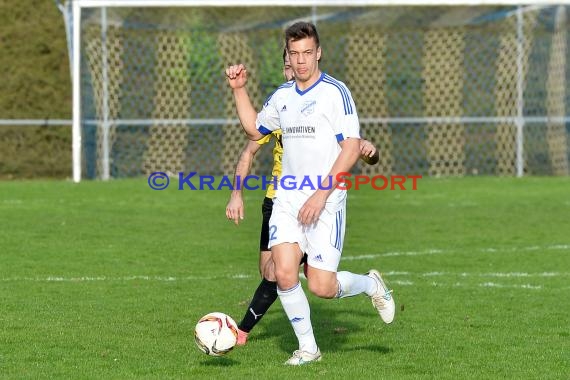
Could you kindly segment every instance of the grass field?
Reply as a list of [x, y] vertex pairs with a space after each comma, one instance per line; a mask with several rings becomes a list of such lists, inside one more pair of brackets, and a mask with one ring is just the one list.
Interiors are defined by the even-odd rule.
[[212, 358], [200, 353], [193, 343], [193, 327], [200, 316], [212, 311], [224, 311], [239, 321], [258, 282], [257, 255], [262, 191], [246, 192], [246, 219], [238, 228], [224, 219], [228, 191], [151, 190], [144, 179], [73, 183], [61, 181], [0, 182], [0, 378], [35, 379], [218, 379], [262, 378], [393, 379], [567, 379], [570, 374], [570, 178], [479, 178], [419, 180], [417, 191], [350, 191], [347, 233], [341, 268], [359, 273], [377, 267], [393, 288], [398, 311], [393, 325], [384, 325], [366, 297], [324, 301], [309, 295], [315, 332], [324, 361], [298, 369], [282, 365], [297, 345], [294, 335], [278, 301], [251, 335], [250, 343], [222, 358]]

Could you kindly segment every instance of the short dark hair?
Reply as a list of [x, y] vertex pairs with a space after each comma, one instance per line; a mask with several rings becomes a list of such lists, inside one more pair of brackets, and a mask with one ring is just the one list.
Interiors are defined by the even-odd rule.
[[284, 47], [282, 56], [283, 60], [283, 64], [285, 64], [286, 59], [287, 55], [287, 49], [285, 48]]
[[314, 38], [314, 39], [318, 48], [320, 46], [320, 42], [318, 33], [315, 25], [309, 22], [297, 22], [288, 27], [285, 32], [285, 45], [288, 50], [288, 41], [297, 41], [306, 38]]

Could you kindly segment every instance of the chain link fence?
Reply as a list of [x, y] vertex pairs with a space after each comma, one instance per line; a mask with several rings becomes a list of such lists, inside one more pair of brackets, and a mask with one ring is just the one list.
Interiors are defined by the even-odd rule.
[[[222, 7], [84, 9], [82, 21], [81, 81], [82, 143], [82, 171], [87, 178], [143, 176], [155, 171], [176, 173], [194, 171], [212, 175], [231, 174], [246, 140], [238, 125], [233, 99], [222, 72], [229, 63], [245, 63], [249, 74], [248, 91], [257, 109], [281, 82], [283, 29], [297, 19], [317, 22], [323, 51], [320, 69], [345, 82], [353, 94], [361, 122], [361, 133], [379, 148], [382, 160], [375, 167], [359, 163], [355, 170], [367, 174], [419, 174], [432, 176], [517, 175], [517, 150], [526, 175], [567, 175], [570, 156], [570, 133], [566, 106], [570, 104], [570, 97], [566, 90], [569, 57], [567, 7], [526, 7], [519, 19], [514, 7], [453, 7], [321, 7], [317, 8], [269, 7], [226, 8]], [[270, 148], [262, 150], [252, 170], [257, 174], [269, 174], [272, 163]], [[524, 117], [523, 140], [517, 142], [519, 116]]]

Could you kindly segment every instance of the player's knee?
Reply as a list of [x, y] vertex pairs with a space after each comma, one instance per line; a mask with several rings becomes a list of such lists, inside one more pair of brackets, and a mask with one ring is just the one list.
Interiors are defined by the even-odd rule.
[[298, 273], [289, 271], [282, 269], [275, 268], [274, 275], [275, 279], [277, 282], [280, 289], [289, 289], [295, 286], [299, 282]]

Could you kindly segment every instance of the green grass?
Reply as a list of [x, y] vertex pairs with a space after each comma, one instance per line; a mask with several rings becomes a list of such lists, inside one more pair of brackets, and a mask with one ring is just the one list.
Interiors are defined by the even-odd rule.
[[562, 379], [568, 376], [570, 265], [570, 178], [479, 178], [419, 180], [417, 191], [350, 191], [347, 232], [341, 269], [359, 272], [378, 267], [393, 288], [398, 311], [393, 325], [383, 325], [365, 296], [340, 300], [322, 300], [309, 295], [316, 337], [324, 356], [323, 362], [300, 368], [287, 368], [282, 364], [297, 346], [294, 335], [278, 301], [251, 335], [250, 343], [222, 358], [212, 358], [200, 353], [193, 343], [193, 327], [200, 316], [212, 311], [224, 311], [239, 321], [258, 282], [257, 255], [262, 191], [246, 193], [246, 219], [238, 228], [226, 220], [224, 212], [228, 191], [151, 191], [144, 179], [73, 183], [61, 181], [0, 182], [0, 378], [37, 379], [74, 378], [85, 379], [312, 378], [460, 379], [535, 378]]

